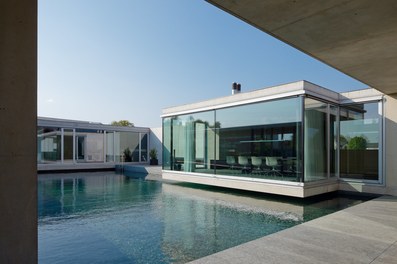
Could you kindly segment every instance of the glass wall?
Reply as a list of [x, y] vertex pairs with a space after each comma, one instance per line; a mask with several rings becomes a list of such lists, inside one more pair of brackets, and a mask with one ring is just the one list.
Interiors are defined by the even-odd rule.
[[339, 107], [334, 105], [330, 105], [330, 111], [329, 116], [330, 120], [329, 123], [330, 127], [328, 131], [329, 131], [330, 135], [329, 141], [330, 143], [329, 148], [329, 156], [330, 154], [329, 163], [330, 168], [329, 175], [331, 177], [337, 177], [338, 173], [338, 147], [339, 124], [339, 120], [338, 115]]
[[163, 140], [164, 144], [163, 161], [163, 169], [170, 170], [205, 173], [237, 177], [254, 178], [304, 182], [318, 181], [337, 177], [379, 181], [379, 150], [382, 130], [380, 104], [375, 102], [357, 104], [340, 107], [331, 103], [308, 97], [295, 97], [283, 99], [235, 106], [204, 112], [163, 118]]
[[148, 134], [141, 134], [140, 149], [140, 162], [147, 162], [149, 160], [148, 155]]
[[97, 163], [110, 162], [121, 162], [121, 157], [124, 156], [124, 162], [148, 162], [148, 146], [149, 142], [147, 133], [133, 132], [117, 132], [100, 130], [86, 129], [75, 129], [55, 127], [38, 127], [37, 134], [37, 160], [39, 164], [50, 163], [82, 163], [93, 162]]
[[305, 98], [304, 135], [304, 182], [328, 179], [337, 175], [338, 168], [337, 167], [338, 163], [337, 159], [338, 151], [338, 106], [311, 98]]
[[57, 163], [61, 162], [61, 128], [38, 127], [37, 134], [37, 154], [38, 152], [37, 159], [38, 163]]
[[103, 131], [99, 130], [80, 129], [76, 129], [75, 138], [75, 160], [78, 162], [104, 162], [104, 135]]
[[73, 163], [74, 157], [73, 159], [74, 147], [74, 134], [73, 129], [61, 129], [63, 130], [63, 134], [62, 141], [63, 142], [62, 147], [63, 151], [62, 152], [63, 156], [62, 159], [63, 163]]
[[114, 143], [114, 132], [109, 132], [107, 133], [106, 134], [106, 162], [114, 162], [115, 160]]
[[304, 142], [304, 173], [305, 181], [311, 181], [320, 180], [328, 178], [328, 164], [327, 160], [328, 138], [328, 125], [327, 127], [328, 119], [327, 120], [328, 112], [328, 104], [320, 101], [309, 98], [305, 98]]
[[162, 152], [163, 158], [163, 169], [166, 170], [172, 170], [173, 166], [172, 165], [172, 159], [171, 155], [172, 151], [172, 132], [171, 134], [172, 128], [172, 118], [168, 117], [169, 118], [163, 118], [163, 122], [162, 126], [163, 130], [163, 136], [162, 140], [163, 144], [163, 154]]
[[380, 161], [379, 147], [381, 143], [381, 133], [382, 123], [380, 102], [370, 102], [344, 106], [340, 108], [340, 177], [353, 179], [379, 181], [379, 159]]
[[[190, 172], [213, 173], [210, 167], [210, 163], [214, 158], [215, 131], [214, 126], [214, 111], [206, 112], [178, 116], [164, 122], [171, 122], [171, 128], [169, 137], [170, 141], [166, 147], [166, 153], [169, 152], [163, 157], [168, 158], [164, 165], [170, 164], [171, 170], [174, 170]], [[164, 136], [168, 136], [166, 132]]]
[[164, 118], [163, 123], [163, 141], [164, 145], [163, 162], [163, 168], [171, 170], [216, 174], [233, 176], [294, 181], [300, 181], [302, 174], [302, 153], [301, 149], [302, 135], [302, 97], [296, 97], [285, 99], [251, 104], [232, 107], [211, 111]]
[[301, 165], [302, 159], [300, 150], [301, 140], [301, 136], [302, 106], [300, 97], [271, 101], [221, 109], [216, 111], [217, 130], [216, 133], [219, 143], [217, 159], [215, 160], [216, 168], [216, 174], [221, 174], [260, 178], [268, 178], [282, 180], [299, 181], [301, 176]]
[[122, 161], [122, 157], [124, 157], [124, 162], [140, 162], [140, 158], [139, 154], [140, 152], [139, 148], [140, 144], [140, 137], [139, 133], [133, 132], [115, 132], [115, 147], [116, 161], [118, 162]]

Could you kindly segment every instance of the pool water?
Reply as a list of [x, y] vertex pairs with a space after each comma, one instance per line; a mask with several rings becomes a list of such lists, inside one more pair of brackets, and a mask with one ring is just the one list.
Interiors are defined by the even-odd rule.
[[141, 177], [119, 175], [111, 172], [83, 173], [40, 175], [38, 183], [38, 215], [39, 263], [185, 263], [296, 225], [323, 215], [331, 213], [363, 201], [362, 199], [331, 195], [302, 200], [298, 199], [187, 184], [172, 184], [146, 180]]

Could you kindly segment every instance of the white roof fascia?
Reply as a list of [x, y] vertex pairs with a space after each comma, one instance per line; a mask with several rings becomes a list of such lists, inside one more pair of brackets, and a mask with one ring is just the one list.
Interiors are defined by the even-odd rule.
[[341, 92], [339, 101], [341, 105], [344, 104], [358, 103], [370, 101], [375, 101], [380, 100], [384, 97], [383, 93], [375, 89], [371, 88], [367, 89], [366, 89], [348, 92], [342, 93]]
[[199, 112], [212, 110], [234, 106], [271, 100], [295, 96], [301, 95], [305, 93], [304, 88], [304, 81], [296, 82], [262, 89], [248, 92], [244, 92], [233, 95], [228, 96], [185, 105], [167, 108], [163, 110], [163, 115], [161, 115], [162, 118], [172, 116]]
[[127, 127], [107, 125], [99, 123], [92, 123], [85, 121], [81, 121], [61, 119], [41, 117], [38, 117], [37, 121], [37, 125], [43, 127], [57, 127], [69, 129], [82, 129], [103, 130], [107, 131], [130, 132], [138, 132], [147, 133], [151, 130], [145, 127]]

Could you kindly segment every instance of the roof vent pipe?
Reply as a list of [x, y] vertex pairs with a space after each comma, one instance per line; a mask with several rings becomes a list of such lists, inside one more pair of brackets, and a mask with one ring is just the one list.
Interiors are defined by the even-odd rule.
[[236, 94], [241, 92], [241, 84], [234, 82], [232, 85], [232, 95]]

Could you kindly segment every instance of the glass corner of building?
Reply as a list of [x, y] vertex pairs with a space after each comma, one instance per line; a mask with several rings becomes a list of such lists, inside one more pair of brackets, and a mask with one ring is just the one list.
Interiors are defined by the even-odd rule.
[[182, 172], [235, 177], [242, 179], [256, 179], [298, 182], [310, 182], [337, 179], [351, 179], [363, 181], [382, 182], [383, 146], [383, 118], [381, 102], [366, 102], [343, 105], [309, 96], [292, 97], [221, 108], [214, 110], [193, 113], [163, 118], [163, 170], [184, 171]]

